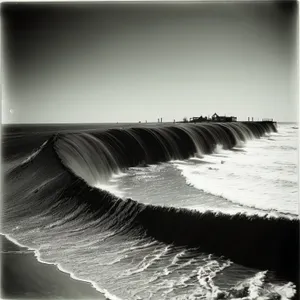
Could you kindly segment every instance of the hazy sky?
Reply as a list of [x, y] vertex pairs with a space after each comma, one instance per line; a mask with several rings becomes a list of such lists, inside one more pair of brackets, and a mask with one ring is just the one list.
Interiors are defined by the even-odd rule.
[[273, 118], [279, 121], [297, 121], [297, 65], [297, 3], [285, 1], [283, 3], [273, 2], [225, 3], [122, 3], [24, 4], [2, 3], [2, 27], [4, 78], [2, 123], [120, 122], [155, 121], [162, 116], [164, 121], [180, 120], [184, 117], [218, 114], [234, 115], [244, 120], [249, 116], [256, 118]]

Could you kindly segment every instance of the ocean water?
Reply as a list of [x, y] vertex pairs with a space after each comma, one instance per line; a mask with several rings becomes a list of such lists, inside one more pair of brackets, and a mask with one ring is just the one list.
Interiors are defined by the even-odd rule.
[[[298, 131], [295, 126], [287, 125], [279, 125], [278, 133], [271, 133], [260, 139], [255, 139], [248, 141], [244, 144], [229, 150], [224, 150], [220, 144], [211, 154], [202, 156], [203, 158], [193, 157], [187, 160], [175, 160], [167, 163], [145, 167], [137, 167], [131, 168], [124, 173], [111, 178], [110, 183], [106, 188], [123, 197], [130, 197], [134, 199], [142, 199], [143, 202], [158, 205], [169, 205], [203, 210], [212, 209], [229, 213], [243, 212], [285, 214], [292, 217], [298, 215], [298, 188], [297, 155]], [[168, 201], [171, 194], [173, 202]]]
[[139, 127], [128, 125], [111, 129], [107, 126], [96, 128], [64, 128], [8, 130], [4, 133], [4, 213], [2, 231], [15, 241], [35, 250], [40, 261], [57, 265], [61, 269], [80, 279], [92, 282], [93, 286], [109, 299], [291, 299], [296, 293], [298, 266], [298, 237], [299, 233], [297, 159], [298, 127], [294, 124], [278, 124], [277, 129], [269, 124], [253, 123], [233, 124], [175, 125]]

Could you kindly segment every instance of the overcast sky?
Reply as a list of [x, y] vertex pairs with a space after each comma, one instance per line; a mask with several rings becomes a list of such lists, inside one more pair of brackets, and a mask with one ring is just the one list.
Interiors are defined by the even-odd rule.
[[144, 4], [130, 3], [56, 4], [24, 4], [2, 3], [2, 26], [4, 78], [2, 123], [64, 123], [157, 121], [161, 116], [164, 121], [182, 120], [182, 118], [216, 113], [236, 116], [243, 121], [249, 116], [256, 118], [273, 118], [279, 121], [297, 121], [297, 99], [296, 38], [297, 4], [286, 1], [283, 3], [204, 3], [164, 4], [160, 3]]

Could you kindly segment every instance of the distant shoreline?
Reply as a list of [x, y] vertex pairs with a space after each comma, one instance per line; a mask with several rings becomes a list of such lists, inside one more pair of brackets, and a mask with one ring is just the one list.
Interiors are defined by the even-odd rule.
[[[139, 123], [138, 121], [134, 122], [103, 122], [77, 123], [2, 123], [2, 126], [6, 127], [11, 126], [34, 126], [38, 125], [47, 126], [93, 126], [97, 125], [101, 126], [106, 125], [114, 125], [112, 126], [121, 125], [144, 125], [148, 124], [149, 125], [170, 124], [180, 124], [185, 123], [181, 120], [179, 120], [174, 123], [173, 121], [165, 121], [161, 123], [156, 122], [158, 121], [150, 122], [143, 122]], [[279, 124], [297, 124], [300, 122], [296, 121], [277, 121], [275, 120], [273, 121]], [[239, 120], [235, 122], [249, 122], [246, 120]], [[254, 122], [261, 122], [263, 121], [252, 121]], [[187, 122], [190, 123], [194, 123], [192, 122]]]
[[1, 234], [1, 256], [2, 260], [1, 267], [1, 299], [55, 299], [59, 298], [64, 299], [107, 299], [89, 283], [71, 278], [70, 274], [60, 271], [55, 265], [39, 262], [34, 255], [33, 251], [15, 244], [5, 236]]

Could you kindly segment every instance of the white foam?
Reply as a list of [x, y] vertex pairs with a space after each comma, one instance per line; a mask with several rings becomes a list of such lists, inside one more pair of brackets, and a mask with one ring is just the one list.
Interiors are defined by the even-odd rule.
[[37, 150], [32, 153], [24, 160], [23, 160], [21, 164], [24, 164], [36, 157], [44, 147], [47, 144], [48, 140], [46, 140]]
[[218, 295], [221, 291], [218, 286], [214, 285], [213, 279], [216, 275], [226, 268], [233, 264], [229, 261], [228, 261], [220, 265], [216, 260], [212, 260], [207, 263], [203, 266], [200, 267], [198, 271], [197, 277], [200, 287], [201, 294], [204, 294], [207, 299], [216, 299]]
[[[164, 248], [159, 250], [157, 254], [153, 255], [154, 254], [150, 254], [144, 257], [142, 261], [137, 266], [137, 268], [130, 269], [125, 271], [122, 275], [129, 276], [134, 274], [139, 273], [145, 270], [150, 266], [156, 261], [160, 259], [161, 257], [167, 253], [170, 247], [168, 246], [167, 246]], [[152, 257], [150, 256], [154, 256], [148, 260], [147, 261], [148, 257]]]
[[253, 278], [249, 280], [249, 297], [252, 299], [257, 299], [260, 295], [262, 287], [263, 288], [265, 276], [266, 276], [267, 271], [261, 271], [263, 272], [258, 272]]
[[283, 285], [273, 285], [274, 291], [281, 296], [281, 300], [288, 300], [293, 298], [296, 293], [296, 286], [291, 282], [290, 282]]
[[53, 265], [57, 267], [60, 271], [69, 275], [72, 279], [84, 282], [91, 284], [92, 287], [102, 294], [108, 299], [113, 300], [122, 300], [122, 299], [111, 293], [107, 290], [98, 286], [95, 282], [78, 277], [73, 273], [65, 269], [58, 263], [50, 263], [46, 261], [41, 259], [41, 255], [38, 248], [33, 248], [20, 243], [9, 235], [8, 234], [0, 233], [13, 243], [20, 247], [23, 247], [29, 249], [27, 250], [31, 250], [38, 261], [44, 264]]
[[[241, 205], [264, 210], [277, 212], [298, 216], [298, 199], [297, 154], [295, 150], [295, 138], [293, 135], [280, 137], [274, 135], [274, 141], [264, 138], [248, 142], [245, 152], [224, 150], [221, 146], [217, 146], [214, 154], [205, 156], [201, 159], [197, 158], [193, 158], [188, 161], [191, 163], [183, 163], [179, 161], [173, 161], [173, 165], [179, 170], [188, 184], [202, 191], [219, 196]], [[203, 164], [194, 163], [198, 161]]]
[[270, 295], [274, 295], [275, 294], [279, 295], [281, 300], [287, 300], [292, 299], [296, 292], [296, 286], [290, 282], [285, 284], [281, 284], [265, 283], [265, 278], [268, 271], [262, 271], [257, 273], [252, 277], [238, 283], [233, 289], [237, 291], [242, 290], [248, 287], [248, 295], [247, 299], [255, 300], [259, 299], [263, 300], [264, 299], [270, 299]]
[[182, 256], [186, 253], [186, 250], [184, 250], [180, 252], [175, 255], [171, 263], [171, 265], [173, 265], [177, 264], [177, 263]]
[[125, 192], [120, 190], [117, 185], [117, 184], [114, 185], [110, 183], [105, 184], [99, 183], [97, 183], [93, 186], [101, 190], [107, 191], [116, 196], [123, 199]]
[[223, 145], [219, 144], [217, 144], [213, 152], [216, 154], [219, 154], [223, 152]]

